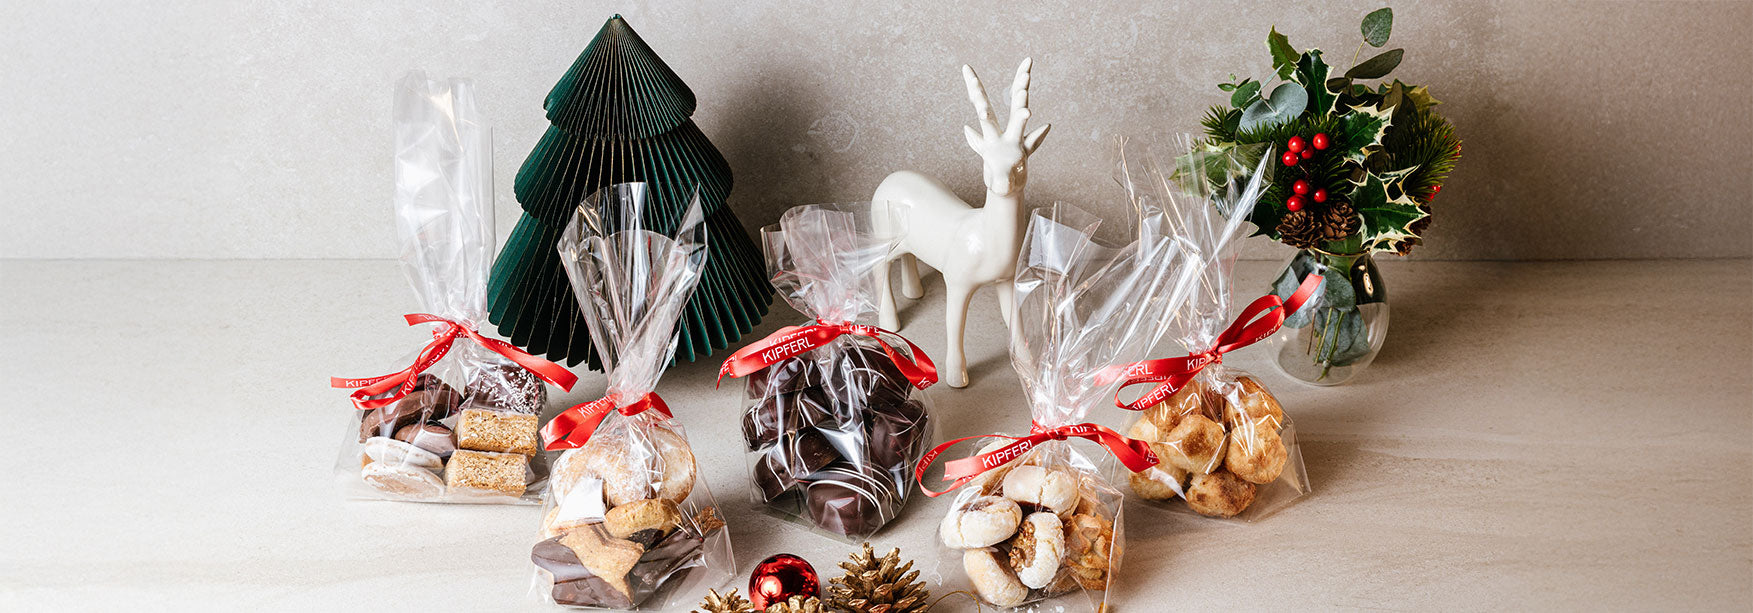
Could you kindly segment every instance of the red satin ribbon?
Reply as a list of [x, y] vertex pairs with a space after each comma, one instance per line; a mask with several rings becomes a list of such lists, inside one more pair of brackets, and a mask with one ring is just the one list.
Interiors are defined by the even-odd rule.
[[[765, 338], [736, 351], [722, 364], [718, 379], [720, 384], [725, 376], [742, 377], [824, 345], [840, 336], [849, 334], [874, 338], [911, 384], [921, 390], [937, 382], [937, 372], [934, 364], [921, 348], [896, 333], [872, 326], [847, 323], [832, 324], [818, 320], [815, 325], [783, 327]], [[887, 343], [884, 335], [897, 339], [910, 349], [912, 360], [901, 354]]]
[[[1013, 437], [1006, 435], [983, 435], [960, 438], [939, 445], [923, 456], [916, 466], [916, 478], [922, 491], [931, 497], [936, 497], [955, 489], [983, 473], [1003, 465], [1021, 456], [1040, 443], [1050, 440], [1063, 440], [1074, 437], [1088, 439], [1105, 447], [1130, 471], [1139, 472], [1157, 465], [1159, 461], [1147, 442], [1128, 438], [1106, 427], [1092, 423], [1076, 424], [1047, 429], [1037, 423], [1031, 425], [1031, 434], [1024, 437]], [[924, 484], [923, 477], [928, 467], [948, 448], [961, 442], [991, 436], [1012, 439], [1011, 443], [995, 450], [946, 463], [943, 480], [954, 482], [943, 491], [933, 491]]]
[[[473, 329], [455, 321], [429, 314], [410, 314], [403, 316], [409, 326], [433, 322], [441, 325], [433, 331], [434, 340], [424, 347], [410, 366], [398, 372], [376, 377], [354, 379], [331, 377], [331, 386], [335, 388], [358, 388], [349, 396], [359, 410], [368, 410], [391, 404], [411, 393], [419, 375], [445, 356], [458, 336], [464, 336], [520, 365], [545, 381], [569, 391], [577, 377], [560, 365], [531, 355], [503, 341], [483, 337]], [[370, 398], [392, 390], [392, 394], [382, 398]]]
[[1116, 380], [1124, 380], [1120, 389], [1140, 383], [1161, 382], [1131, 404], [1120, 401], [1117, 389], [1115, 403], [1120, 408], [1137, 411], [1150, 408], [1174, 395], [1208, 365], [1221, 362], [1223, 354], [1261, 341], [1278, 331], [1287, 317], [1296, 311], [1312, 297], [1323, 279], [1321, 275], [1308, 275], [1287, 301], [1275, 295], [1263, 296], [1251, 303], [1225, 331], [1219, 335], [1211, 349], [1181, 357], [1154, 359], [1105, 369], [1097, 375], [1096, 385], [1105, 385]]
[[623, 415], [631, 417], [647, 410], [654, 410], [666, 419], [672, 417], [669, 408], [655, 392], [649, 392], [637, 400], [625, 406], [616, 407], [612, 399], [606, 397], [574, 406], [555, 416], [540, 430], [545, 450], [551, 450], [578, 448], [588, 441], [602, 420], [612, 411], [618, 411]]

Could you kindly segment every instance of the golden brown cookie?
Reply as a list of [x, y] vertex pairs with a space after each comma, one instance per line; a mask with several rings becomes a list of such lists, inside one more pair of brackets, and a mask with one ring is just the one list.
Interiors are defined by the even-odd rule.
[[1097, 515], [1085, 514], [1076, 514], [1065, 524], [1065, 565], [1080, 587], [1091, 590], [1106, 590], [1111, 567], [1110, 560], [1114, 534], [1112, 522]]
[[[1256, 424], [1273, 429], [1282, 428], [1284, 421], [1284, 413], [1276, 398], [1251, 376], [1242, 376], [1237, 379], [1237, 384], [1231, 396], [1235, 402], [1225, 402], [1225, 419], [1232, 429], [1247, 424]], [[1269, 420], [1270, 425], [1259, 424], [1264, 420]]]
[[1185, 497], [1189, 508], [1203, 515], [1215, 517], [1232, 517], [1240, 513], [1253, 503], [1256, 492], [1256, 485], [1236, 476], [1226, 470], [1210, 474], [1195, 474], [1192, 478]]
[[1243, 479], [1256, 484], [1266, 484], [1275, 481], [1281, 474], [1287, 463], [1288, 451], [1277, 430], [1264, 421], [1259, 427], [1245, 426], [1231, 431], [1227, 448], [1224, 468]]
[[1132, 491], [1147, 500], [1171, 500], [1179, 496], [1184, 489], [1189, 472], [1168, 464], [1160, 464], [1144, 471], [1129, 473], [1128, 483]]
[[1226, 435], [1222, 425], [1202, 415], [1187, 415], [1164, 438], [1164, 443], [1152, 444], [1152, 449], [1163, 463], [1191, 472], [1202, 472], [1214, 470], [1222, 456]]
[[674, 502], [662, 498], [637, 501], [615, 507], [607, 512], [602, 522], [609, 535], [638, 543], [648, 548], [668, 535], [681, 525], [683, 518]]

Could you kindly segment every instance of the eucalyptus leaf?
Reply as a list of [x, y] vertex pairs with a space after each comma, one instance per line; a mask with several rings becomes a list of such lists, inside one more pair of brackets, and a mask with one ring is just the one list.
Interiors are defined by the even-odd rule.
[[1361, 311], [1356, 307], [1336, 309], [1332, 316], [1338, 319], [1330, 334], [1334, 340], [1329, 344], [1332, 348], [1323, 361], [1332, 366], [1350, 366], [1369, 353], [1369, 342]]
[[1295, 70], [1298, 59], [1298, 55], [1288, 42], [1288, 37], [1276, 31], [1275, 26], [1270, 32], [1267, 43], [1272, 56], [1274, 69], [1280, 79], [1289, 79]]
[[1223, 91], [1234, 91], [1237, 85], [1229, 83], [1223, 83], [1218, 85], [1218, 88]]
[[1261, 82], [1249, 79], [1237, 86], [1231, 98], [1231, 106], [1239, 108], [1244, 108], [1250, 102], [1256, 98], [1262, 86]]
[[[1280, 277], [1273, 283], [1274, 293], [1282, 300], [1286, 300], [1296, 291], [1304, 274], [1298, 271], [1298, 262], [1294, 261], [1282, 271]], [[1300, 328], [1309, 325], [1313, 317], [1311, 314], [1316, 310], [1311, 304], [1288, 315], [1284, 323], [1285, 327]], [[1299, 256], [1297, 260], [1301, 260], [1303, 256]]]
[[1360, 29], [1365, 42], [1374, 47], [1382, 47], [1388, 41], [1391, 31], [1393, 16], [1391, 8], [1382, 8], [1367, 14], [1362, 21]]
[[1244, 110], [1240, 123], [1240, 130], [1249, 131], [1279, 125], [1292, 121], [1306, 109], [1308, 104], [1308, 95], [1306, 89], [1295, 83], [1283, 83], [1274, 89], [1267, 99], [1259, 100], [1250, 105]]
[[1353, 67], [1345, 73], [1346, 77], [1356, 79], [1372, 79], [1385, 77], [1402, 61], [1404, 49], [1395, 49], [1380, 54], [1365, 61]]

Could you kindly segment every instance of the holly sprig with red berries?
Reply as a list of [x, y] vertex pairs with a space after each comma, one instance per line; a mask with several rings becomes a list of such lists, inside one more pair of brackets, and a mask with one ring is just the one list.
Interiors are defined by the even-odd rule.
[[1403, 59], [1403, 49], [1392, 49], [1356, 63], [1364, 47], [1384, 47], [1392, 28], [1392, 9], [1385, 8], [1366, 14], [1360, 27], [1362, 37], [1351, 68], [1334, 77], [1319, 48], [1297, 53], [1284, 35], [1272, 29], [1267, 40], [1278, 84], [1266, 91], [1264, 82], [1246, 78], [1218, 85], [1230, 94], [1229, 105], [1213, 106], [1202, 121], [1206, 134], [1202, 150], [1228, 154], [1251, 167], [1269, 150], [1275, 157], [1273, 180], [1249, 217], [1261, 233], [1295, 247], [1335, 254], [1356, 254], [1377, 251], [1410, 252], [1431, 222], [1432, 202], [1460, 157], [1460, 143], [1451, 125], [1433, 109], [1439, 104], [1424, 87], [1383, 80]]

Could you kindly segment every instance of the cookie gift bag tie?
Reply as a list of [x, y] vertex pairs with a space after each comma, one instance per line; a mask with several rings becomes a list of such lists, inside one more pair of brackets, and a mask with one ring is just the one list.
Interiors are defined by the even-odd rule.
[[875, 211], [867, 204], [806, 205], [788, 210], [777, 225], [762, 231], [773, 284], [797, 311], [816, 320], [812, 323], [787, 327], [734, 353], [721, 367], [721, 376], [746, 378], [741, 419], [755, 501], [768, 510], [841, 538], [861, 539], [872, 535], [896, 517], [909, 498], [916, 463], [933, 439], [930, 402], [923, 390], [937, 380], [935, 365], [917, 346], [893, 332], [856, 322], [876, 315], [879, 266], [889, 258], [899, 238], [885, 230], [898, 227], [896, 210]]
[[1323, 286], [1320, 276], [1311, 276], [1278, 295], [1263, 296], [1249, 304], [1233, 321], [1227, 316], [1233, 284], [1233, 268], [1247, 216], [1261, 196], [1271, 165], [1269, 151], [1252, 170], [1230, 154], [1196, 149], [1172, 158], [1142, 148], [1130, 152], [1123, 173], [1135, 201], [1157, 203], [1177, 211], [1216, 211], [1222, 216], [1174, 215], [1170, 218], [1192, 221], [1175, 227], [1176, 235], [1196, 250], [1202, 262], [1196, 291], [1186, 301], [1171, 326], [1171, 335], [1187, 355], [1116, 366], [1102, 375], [1102, 382], [1157, 383], [1135, 401], [1113, 400], [1121, 408], [1141, 412], [1128, 431], [1129, 437], [1150, 442], [1161, 464], [1127, 476], [1131, 492], [1145, 500], [1180, 506], [1212, 517], [1262, 517], [1310, 490], [1292, 422], [1259, 380], [1224, 363], [1222, 356], [1270, 337], [1289, 318], [1308, 316], [1303, 308]]
[[[671, 608], [691, 601], [699, 590], [720, 585], [735, 572], [728, 532], [708, 487], [698, 474], [697, 462], [684, 430], [654, 388], [676, 349], [679, 318], [700, 278], [707, 255], [707, 232], [698, 197], [678, 220], [648, 217], [646, 184], [613, 184], [579, 204], [557, 247], [608, 378], [605, 397], [568, 408], [541, 429], [545, 450], [557, 451], [538, 542], [530, 554], [536, 569], [535, 590], [545, 600], [570, 607], [627, 610]], [[667, 235], [646, 228], [671, 225], [676, 229]]]
[[487, 276], [493, 245], [490, 136], [474, 104], [473, 87], [468, 80], [431, 81], [416, 71], [398, 82], [395, 95], [396, 142], [394, 207], [402, 261], [423, 312], [404, 316], [408, 325], [435, 324], [432, 341], [403, 363], [409, 366], [388, 375], [365, 378], [333, 378], [331, 386], [349, 389], [357, 418], [348, 431], [335, 471], [347, 492], [356, 497], [439, 502], [537, 502], [546, 472], [537, 455], [536, 424], [546, 398], [546, 383], [570, 389], [576, 378], [564, 368], [479, 333], [476, 323], [485, 321]]
[[[1132, 471], [1149, 469], [1158, 462], [1148, 445], [1084, 420], [1091, 409], [1106, 404], [1119, 383], [1096, 379], [1106, 366], [1141, 359], [1166, 331], [1167, 320], [1189, 293], [1197, 262], [1188, 248], [1163, 232], [1167, 225], [1160, 211], [1142, 211], [1136, 242], [1114, 247], [1095, 241], [1098, 219], [1069, 206], [1058, 205], [1034, 212], [1026, 234], [1015, 283], [1016, 317], [1010, 344], [1011, 361], [1021, 380], [1033, 423], [1027, 436], [996, 435], [976, 455], [946, 463], [943, 478], [957, 494], [939, 526], [939, 539], [981, 600], [997, 607], [1020, 607], [1029, 611], [1100, 611], [1119, 565], [1123, 541], [1122, 494], [1105, 479], [1097, 461], [1107, 454]], [[933, 449], [919, 463], [920, 484], [929, 496], [943, 494], [925, 487], [925, 469], [960, 438]], [[1080, 438], [1100, 445], [1094, 460], [1073, 443]]]

